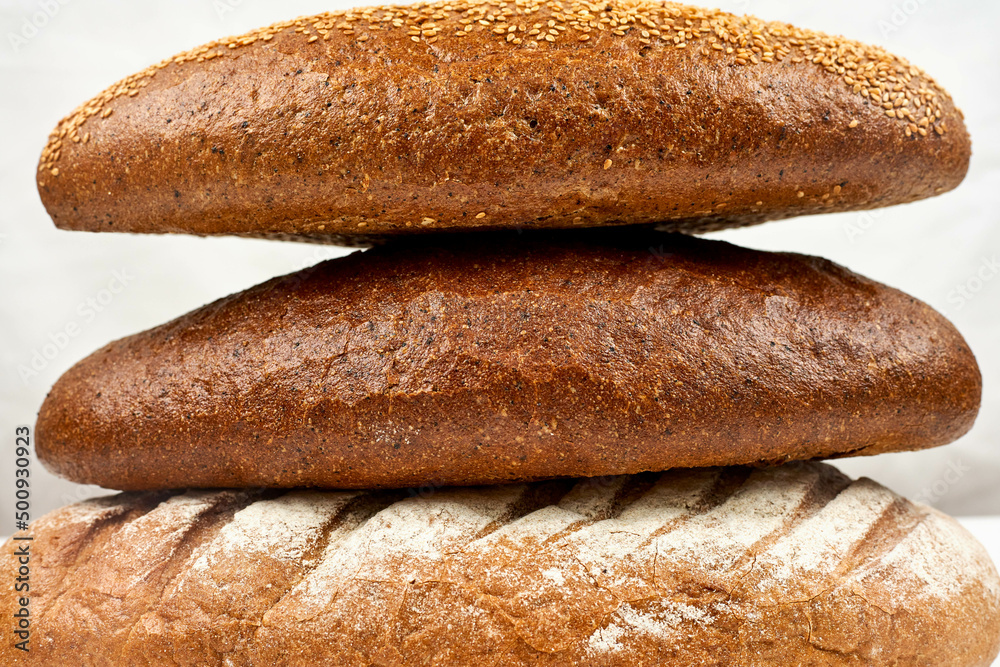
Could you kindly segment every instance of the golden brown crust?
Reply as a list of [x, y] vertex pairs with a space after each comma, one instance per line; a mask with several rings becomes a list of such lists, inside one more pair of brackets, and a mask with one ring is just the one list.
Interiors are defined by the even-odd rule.
[[350, 237], [474, 227], [563, 227], [666, 222], [673, 230], [700, 231], [797, 215], [886, 206], [928, 197], [956, 187], [966, 173], [971, 148], [961, 115], [946, 92], [920, 70], [878, 48], [777, 23], [673, 4], [615, 1], [597, 6], [583, 4], [458, 2], [363, 9], [300, 19], [189, 51], [120, 82], [79, 109], [56, 128], [40, 160], [38, 182], [41, 198], [58, 227], [81, 230], [306, 237], [328, 242], [355, 242]]
[[[907, 501], [869, 480], [851, 481], [829, 466], [810, 462], [754, 471], [735, 468], [471, 489], [449, 489], [430, 494], [220, 491], [116, 496], [60, 509], [33, 524], [32, 654], [14, 651], [7, 636], [0, 645], [3, 665], [154, 666], [437, 666], [584, 665], [589, 667], [765, 665], [987, 667], [1000, 647], [1000, 581], [986, 551], [951, 518]], [[14, 541], [0, 548], [1, 571], [14, 572]], [[11, 595], [0, 596], [0, 615], [11, 619]]]
[[121, 489], [227, 486], [370, 488], [487, 483], [568, 476], [590, 476], [694, 466], [743, 464], [917, 449], [948, 443], [969, 430], [979, 407], [982, 377], [962, 336], [941, 315], [917, 300], [815, 257], [759, 252], [679, 235], [615, 230], [579, 230], [570, 232], [445, 235], [393, 244], [326, 262], [234, 295], [151, 330], [110, 344], [73, 367], [57, 382], [41, 408], [37, 428], [37, 455], [51, 470], [72, 480]]

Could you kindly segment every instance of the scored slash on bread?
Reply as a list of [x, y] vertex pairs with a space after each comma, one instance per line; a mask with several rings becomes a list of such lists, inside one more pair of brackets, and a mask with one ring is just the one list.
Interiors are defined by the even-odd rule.
[[661, 231], [702, 232], [794, 216], [893, 205], [941, 194], [964, 179], [971, 150], [961, 111], [924, 71], [877, 47], [755, 18], [652, 1], [459, 0], [357, 9], [297, 19], [185, 52], [113, 85], [58, 124], [42, 154], [36, 177], [41, 199], [57, 227], [76, 230], [239, 236], [381, 246], [270, 281], [100, 349], [59, 378], [38, 414], [36, 452], [47, 468], [72, 480], [133, 491], [57, 509], [0, 548], [0, 570], [12, 572], [30, 548], [30, 601], [0, 595], [0, 618], [30, 608], [31, 654], [0, 641], [3, 665], [594, 665], [835, 665], [985, 667], [1000, 649], [1000, 577], [981, 545], [947, 516], [817, 462], [786, 462], [927, 448], [951, 442], [971, 428], [981, 401], [981, 375], [968, 345], [949, 322], [922, 302], [820, 258], [748, 250]]
[[[984, 549], [951, 519], [929, 508], [910, 503], [868, 479], [853, 482], [828, 465], [802, 463], [766, 469], [711, 469], [482, 488], [443, 489], [425, 497], [401, 492], [227, 491], [127, 494], [85, 502], [56, 511], [34, 524], [35, 548], [46, 557], [32, 574], [36, 659], [53, 661], [71, 655], [79, 666], [159, 663], [211, 665], [402, 664], [525, 665], [747, 664], [986, 665], [1000, 638], [1000, 580]], [[22, 664], [10, 646], [2, 646], [3, 664]], [[0, 552], [0, 564], [12, 559], [11, 541]]]
[[800, 215], [888, 206], [936, 195], [956, 187], [966, 175], [971, 150], [961, 113], [946, 92], [924, 72], [879, 48], [782, 24], [681, 5], [646, 1], [501, 3], [466, 1], [374, 7], [298, 19], [196, 48], [127, 78], [79, 108], [56, 127], [38, 165], [38, 191], [55, 224], [63, 229], [156, 233], [226, 234], [361, 244], [391, 235], [466, 228], [571, 227], [650, 223], [695, 232]]

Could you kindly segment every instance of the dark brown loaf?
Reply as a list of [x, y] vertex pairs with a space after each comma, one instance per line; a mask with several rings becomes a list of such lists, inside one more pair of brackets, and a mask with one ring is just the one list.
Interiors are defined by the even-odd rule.
[[41, 408], [37, 429], [37, 455], [51, 470], [72, 480], [121, 489], [257, 486], [363, 488], [489, 483], [554, 477], [620, 474], [687, 466], [729, 465], [917, 449], [946, 443], [967, 432], [979, 408], [981, 380], [976, 361], [958, 331], [929, 306], [819, 258], [744, 250], [728, 244], [654, 232], [624, 235], [622, 230], [579, 230], [575, 233], [458, 235], [392, 245], [326, 262], [234, 295], [152, 330], [112, 343], [75, 366], [57, 382]]
[[699, 231], [798, 215], [888, 206], [931, 196], [956, 187], [967, 171], [971, 145], [961, 116], [948, 94], [923, 72], [878, 48], [777, 23], [678, 5], [614, 0], [601, 4], [537, 2], [497, 4], [465, 1], [364, 9], [300, 19], [189, 51], [122, 81], [77, 110], [56, 128], [41, 158], [37, 180], [41, 197], [57, 226], [76, 230], [246, 235], [351, 242], [382, 235], [453, 228], [560, 227], [659, 222], [676, 230]]
[[[32, 654], [13, 650], [7, 632], [0, 648], [3, 665], [147, 666], [437, 666], [578, 665], [597, 667], [747, 665], [987, 667], [1000, 647], [1000, 579], [985, 550], [951, 518], [901, 498], [867, 479], [852, 482], [827, 465], [809, 463], [762, 470], [716, 469], [571, 482], [444, 490], [425, 497], [383, 493], [222, 491], [114, 496], [57, 510], [32, 526]], [[0, 549], [1, 571], [15, 572], [14, 542]], [[0, 615], [11, 619], [13, 595], [0, 596]]]

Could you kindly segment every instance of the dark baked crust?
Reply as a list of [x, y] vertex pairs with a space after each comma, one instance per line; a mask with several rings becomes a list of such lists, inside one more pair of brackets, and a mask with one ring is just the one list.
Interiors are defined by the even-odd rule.
[[661, 223], [680, 231], [701, 231], [799, 215], [887, 206], [924, 198], [955, 188], [966, 174], [971, 148], [962, 117], [946, 92], [920, 70], [879, 48], [782, 25], [687, 6], [612, 1], [599, 8], [570, 2], [560, 10], [550, 2], [499, 5], [463, 2], [380, 8], [301, 19], [195, 49], [121, 81], [59, 124], [39, 162], [38, 183], [41, 199], [58, 227], [78, 230], [295, 237], [338, 243], [364, 243], [369, 236], [459, 228], [559, 227]]
[[73, 367], [57, 382], [41, 408], [37, 428], [37, 456], [53, 471], [72, 480], [123, 489], [223, 486], [307, 486], [359, 488], [486, 483], [564, 476], [593, 476], [692, 466], [728, 465], [918, 449], [948, 443], [968, 431], [980, 406], [981, 378], [975, 359], [961, 335], [941, 315], [917, 300], [816, 257], [759, 252], [679, 235], [617, 230], [579, 230], [571, 232], [441, 235], [426, 242], [416, 238], [325, 262], [218, 301], [162, 326], [110, 344]]
[[[3, 665], [340, 667], [398, 666], [501, 667], [524, 665], [619, 667], [662, 665], [681, 667], [800, 665], [831, 667], [988, 667], [1000, 646], [1000, 581], [986, 551], [951, 518], [909, 502], [868, 480], [851, 481], [825, 464], [791, 464], [777, 468], [679, 471], [658, 475], [439, 491], [433, 494], [232, 491], [121, 495], [63, 508], [32, 524], [32, 653], [14, 650], [9, 632], [0, 644]], [[14, 573], [16, 541], [0, 547], [0, 569]], [[15, 597], [1, 595], [0, 615], [12, 619]]]

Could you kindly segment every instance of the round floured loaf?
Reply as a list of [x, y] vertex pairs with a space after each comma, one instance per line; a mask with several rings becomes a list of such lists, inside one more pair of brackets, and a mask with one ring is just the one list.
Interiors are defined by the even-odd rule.
[[336, 259], [236, 294], [151, 330], [110, 344], [73, 367], [56, 383], [41, 408], [36, 431], [38, 456], [52, 471], [76, 481], [125, 490], [194, 487], [402, 488], [427, 484], [462, 485], [805, 459], [925, 448], [950, 442], [969, 430], [980, 407], [980, 371], [964, 339], [945, 318], [920, 301], [819, 258], [753, 251], [679, 235], [579, 230], [544, 234], [457, 235], [393, 245]]
[[799, 215], [880, 207], [933, 196], [958, 186], [967, 170], [972, 147], [960, 112], [946, 92], [919, 68], [879, 48], [782, 24], [671, 3], [618, 0], [597, 4], [535, 0], [514, 3], [461, 0], [360, 9], [297, 19], [179, 54], [109, 88], [59, 123], [41, 157], [37, 177], [40, 196], [57, 227], [80, 230], [159, 233], [232, 234], [359, 243], [381, 236], [455, 228], [568, 227], [662, 222], [674, 230], [700, 231]]
[[[142, 666], [580, 665], [598, 666], [673, 665], [797, 665], [987, 667], [1000, 648], [1000, 579], [984, 549], [951, 518], [911, 503], [869, 480], [851, 481], [823, 463], [796, 463], [772, 469], [715, 469], [506, 486], [404, 492], [224, 491], [124, 494], [62, 508], [32, 525], [32, 650], [30, 657], [12, 649], [6, 635], [0, 653], [3, 665]], [[14, 572], [11, 541], [0, 554], [0, 572]], [[0, 616], [10, 620], [12, 595], [0, 596]]]

